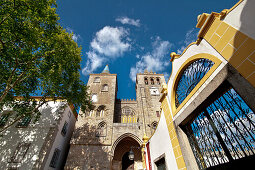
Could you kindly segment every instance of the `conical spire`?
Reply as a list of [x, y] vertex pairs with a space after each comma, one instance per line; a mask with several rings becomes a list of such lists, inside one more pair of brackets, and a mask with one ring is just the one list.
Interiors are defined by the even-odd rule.
[[107, 64], [102, 72], [103, 73], [111, 73], [109, 72], [109, 68], [108, 64]]

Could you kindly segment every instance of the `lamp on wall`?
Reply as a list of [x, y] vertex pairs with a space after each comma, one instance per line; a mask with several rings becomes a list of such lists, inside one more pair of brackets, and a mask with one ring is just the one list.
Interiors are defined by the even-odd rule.
[[134, 160], [134, 152], [132, 151], [132, 147], [131, 149], [128, 156], [130, 160]]
[[130, 149], [128, 157], [129, 157], [129, 160], [132, 160], [130, 161], [134, 160], [134, 151], [133, 153], [132, 149], [141, 149], [141, 147], [131, 146]]

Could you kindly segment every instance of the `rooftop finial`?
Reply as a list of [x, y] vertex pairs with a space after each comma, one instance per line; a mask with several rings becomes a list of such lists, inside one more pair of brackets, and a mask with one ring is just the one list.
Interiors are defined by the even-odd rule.
[[107, 64], [102, 72], [103, 73], [110, 73], [108, 64]]

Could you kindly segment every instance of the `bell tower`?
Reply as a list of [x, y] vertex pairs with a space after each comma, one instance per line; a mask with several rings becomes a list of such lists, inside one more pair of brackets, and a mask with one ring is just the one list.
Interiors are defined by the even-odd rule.
[[145, 69], [144, 73], [138, 73], [136, 79], [136, 95], [138, 108], [140, 109], [140, 114], [143, 119], [144, 129], [145, 134], [148, 136], [152, 135], [157, 125], [158, 119], [159, 121], [160, 111], [160, 107], [161, 103], [159, 102], [160, 94], [160, 88], [163, 82], [164, 83], [165, 83], [165, 79], [163, 74], [157, 74], [153, 72], [149, 72]]
[[[112, 133], [114, 112], [115, 106], [115, 102], [117, 91], [117, 75], [110, 73], [108, 64], [101, 73], [97, 74], [90, 74], [88, 82], [89, 89], [94, 107], [94, 109], [85, 113], [80, 112], [75, 128], [72, 139], [70, 143], [70, 150], [66, 164], [71, 168], [75, 165], [77, 167], [82, 167], [86, 169], [109, 169], [110, 159], [108, 154], [110, 147], [112, 143]], [[77, 155], [78, 153], [82, 154], [82, 158], [79, 160], [77, 160]]]

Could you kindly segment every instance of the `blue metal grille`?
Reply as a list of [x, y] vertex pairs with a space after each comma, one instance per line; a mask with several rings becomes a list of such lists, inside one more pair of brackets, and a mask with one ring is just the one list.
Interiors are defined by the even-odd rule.
[[214, 64], [211, 60], [202, 58], [204, 59], [199, 59], [190, 64], [187, 68], [183, 71], [178, 83], [176, 90], [175, 103], [177, 108], [179, 106], [190, 93], [200, 81], [204, 76], [210, 69]]
[[255, 151], [255, 114], [248, 106], [244, 101], [236, 92], [232, 87], [231, 89], [226, 92], [202, 111], [191, 123], [186, 126], [188, 133], [190, 144], [199, 166], [202, 169], [234, 161], [234, 160], [254, 155]]

